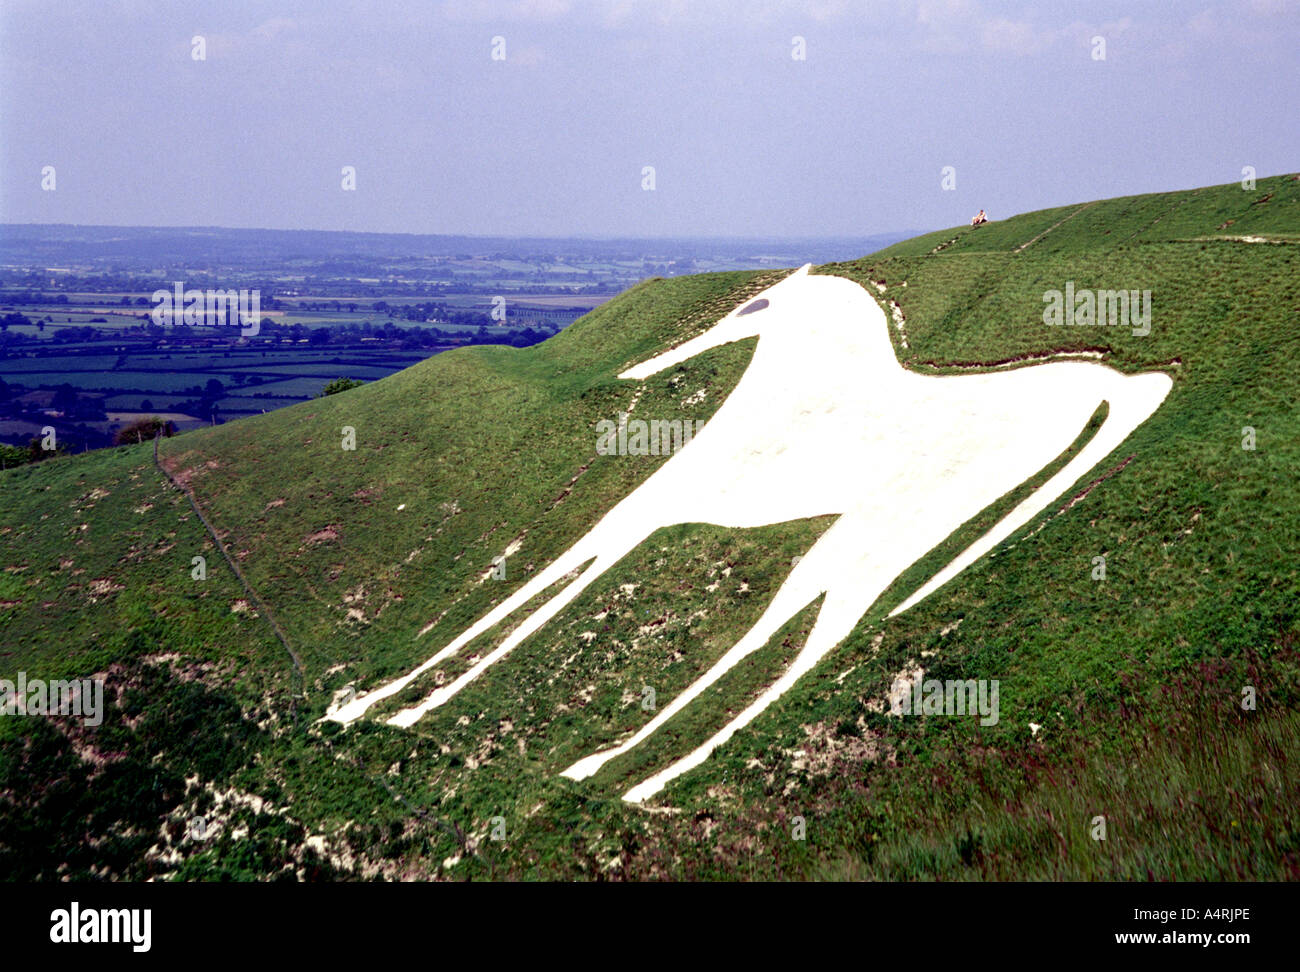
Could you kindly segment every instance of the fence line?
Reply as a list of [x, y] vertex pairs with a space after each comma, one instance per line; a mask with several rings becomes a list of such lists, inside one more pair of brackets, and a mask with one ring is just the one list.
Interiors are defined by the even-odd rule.
[[204, 514], [190, 491], [175, 480], [159, 461], [158, 447], [161, 431], [155, 434], [153, 446], [153, 460], [156, 467], [169, 483], [186, 497], [197, 516], [207, 530], [216, 547], [231, 569], [255, 609], [264, 617], [292, 660], [296, 684], [293, 693], [293, 712], [296, 725], [298, 709], [297, 705], [299, 696], [305, 696], [305, 678], [300, 658], [290, 644], [286, 636], [271, 612], [262, 601], [226, 549], [214, 527]]
[[[303, 670], [300, 659], [277, 622], [229, 554], [210, 521], [205, 516], [191, 492], [176, 481], [160, 462], [158, 451], [160, 432], [154, 436], [153, 457], [155, 466], [168, 482], [185, 496], [254, 606], [267, 621], [293, 661], [296, 683], [293, 706], [295, 725], [298, 717], [297, 696], [305, 695]], [[470, 854], [485, 859], [494, 873], [497, 864], [494, 855], [482, 853], [483, 848], [470, 849], [464, 830], [457, 824], [448, 823], [428, 811], [415, 806], [380, 776], [369, 773], [358, 758], [345, 756], [336, 752], [329, 740], [324, 740], [326, 746], [336, 757], [350, 763], [367, 778], [381, 787], [410, 813], [433, 824], [456, 840], [463, 854]]]

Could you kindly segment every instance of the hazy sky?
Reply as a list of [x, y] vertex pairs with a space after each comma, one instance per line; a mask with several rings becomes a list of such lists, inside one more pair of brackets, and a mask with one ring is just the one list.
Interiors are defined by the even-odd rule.
[[[511, 0], [263, 2], [159, 0], [0, 0], [0, 222], [190, 225], [521, 235], [856, 235], [954, 225], [983, 207], [994, 217], [1099, 197], [1237, 181], [1248, 164], [1262, 176], [1300, 169], [1300, 4], [1292, 0], [1223, 0], [1067, 3], [952, 0], [876, 3], [841, 0]], [[356, 166], [356, 191], [340, 188], [346, 165]], [[956, 190], [941, 189], [942, 167], [955, 167]], [[55, 167], [55, 191], [41, 190], [44, 166]], [[194, 36], [205, 38], [206, 61], [192, 57]], [[644, 166], [655, 168], [655, 189], [642, 189]], [[493, 60], [493, 37], [504, 37], [505, 60]], [[806, 60], [794, 59], [796, 36], [806, 39]], [[1094, 37], [1105, 38], [1105, 60], [1094, 59]]]

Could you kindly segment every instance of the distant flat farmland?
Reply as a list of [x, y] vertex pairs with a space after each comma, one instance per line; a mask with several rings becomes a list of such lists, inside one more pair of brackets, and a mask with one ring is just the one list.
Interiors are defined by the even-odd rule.
[[0, 375], [15, 375], [56, 370], [65, 372], [80, 371], [98, 371], [112, 369], [120, 356], [115, 354], [107, 355], [66, 355], [32, 358], [13, 358], [6, 360], [0, 360]]
[[108, 411], [107, 416], [109, 423], [118, 423], [129, 422], [144, 418], [152, 417], [175, 422], [187, 422], [202, 421], [196, 417], [184, 413], [150, 410], [152, 411]]
[[[66, 385], [104, 410], [105, 419], [96, 420], [93, 412], [78, 411], [76, 420], [107, 434], [142, 415], [174, 415], [181, 429], [206, 421], [214, 404], [219, 418], [229, 419], [266, 412], [314, 398], [334, 378], [377, 381], [437, 353], [442, 347], [408, 350], [391, 347], [314, 347], [303, 345], [218, 349], [124, 345], [104, 354], [104, 341], [61, 344], [49, 340], [48, 324], [45, 341], [19, 346], [0, 359], [0, 377], [8, 397], [7, 412], [0, 411], [0, 438], [11, 444], [24, 443], [49, 420], [53, 394]], [[88, 407], [84, 399], [78, 409]]]
[[31, 388], [57, 388], [66, 383], [81, 391], [105, 391], [134, 390], [168, 392], [181, 392], [195, 385], [202, 386], [212, 374], [192, 372], [130, 371], [66, 371], [62, 372], [31, 372], [10, 376], [5, 380]]
[[224, 413], [258, 413], [272, 410], [301, 402], [302, 397], [279, 397], [245, 396], [235, 395], [220, 399], [217, 403], [218, 408]]
[[106, 410], [110, 413], [117, 411], [144, 411], [142, 402], [147, 400], [155, 410], [166, 410], [187, 400], [187, 396], [160, 394], [142, 394], [138, 392], [106, 396], [103, 403]]
[[311, 398], [318, 394], [328, 382], [340, 375], [334, 375], [330, 377], [300, 377], [279, 381], [265, 382], [255, 387], [258, 393], [272, 394], [301, 400]]
[[[293, 280], [259, 312], [272, 323], [251, 340], [243, 340], [234, 328], [157, 328], [151, 321], [153, 291], [139, 285], [100, 292], [46, 282], [35, 301], [25, 284], [0, 296], [0, 316], [8, 316], [0, 350], [0, 421], [16, 422], [0, 438], [11, 444], [26, 444], [32, 429], [54, 424], [75, 442], [82, 426], [102, 434], [92, 445], [104, 445], [129, 414], [165, 412], [200, 417], [178, 425], [258, 414], [314, 398], [334, 379], [375, 382], [440, 352], [467, 343], [515, 344], [527, 323], [529, 342], [567, 324], [568, 320], [604, 302], [609, 295], [564, 293], [578, 281], [522, 280], [536, 265], [520, 260], [502, 273], [483, 260], [470, 260], [463, 267], [474, 275], [462, 285], [430, 284], [426, 276], [394, 281], [396, 292], [345, 296], [331, 279], [320, 284], [323, 292], [305, 293], [304, 278]], [[155, 273], [163, 290], [173, 278], [191, 279], [197, 290], [218, 282], [212, 272], [174, 268]], [[266, 286], [246, 270], [222, 271], [225, 289]], [[493, 293], [506, 296], [509, 321], [501, 325], [488, 319]], [[378, 281], [360, 277], [355, 283], [372, 285]], [[573, 267], [555, 267], [573, 277]]]
[[[347, 378], [375, 380], [384, 377], [405, 366], [387, 367], [376, 365], [348, 364], [333, 364], [323, 361], [286, 365], [277, 365], [251, 369], [252, 373], [264, 376], [305, 376], [337, 378], [341, 376], [339, 371], [347, 370]], [[212, 374], [243, 375], [250, 373], [250, 369], [243, 368], [233, 369], [219, 369], [212, 369]]]

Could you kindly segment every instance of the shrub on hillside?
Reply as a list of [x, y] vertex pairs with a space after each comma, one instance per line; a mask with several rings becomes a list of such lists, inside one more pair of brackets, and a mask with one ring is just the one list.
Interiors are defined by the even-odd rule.
[[341, 377], [328, 383], [317, 397], [322, 398], [358, 387], [364, 383], [360, 381]]
[[19, 465], [25, 465], [32, 460], [29, 448], [4, 444], [0, 443], [0, 468], [12, 468]]

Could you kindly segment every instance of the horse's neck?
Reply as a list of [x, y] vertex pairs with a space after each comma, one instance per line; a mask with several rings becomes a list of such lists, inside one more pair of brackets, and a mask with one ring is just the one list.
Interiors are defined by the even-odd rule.
[[851, 305], [841, 311], [825, 315], [811, 315], [805, 320], [786, 318], [758, 331], [758, 347], [766, 367], [782, 369], [804, 368], [815, 374], [827, 367], [838, 370], [846, 365], [860, 370], [865, 374], [885, 375], [901, 369], [889, 337], [888, 323], [882, 314], [871, 313], [871, 307], [862, 304], [861, 313]]

